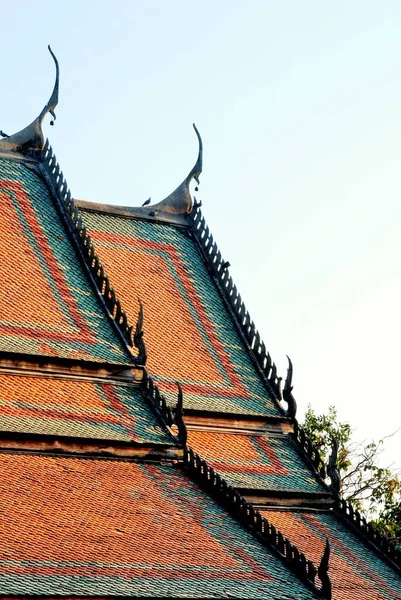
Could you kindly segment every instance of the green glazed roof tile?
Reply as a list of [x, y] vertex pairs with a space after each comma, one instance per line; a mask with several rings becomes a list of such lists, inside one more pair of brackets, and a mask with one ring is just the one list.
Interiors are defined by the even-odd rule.
[[38, 175], [19, 162], [0, 159], [0, 192], [2, 208], [0, 219], [2, 227], [0, 273], [0, 350], [94, 361], [129, 362], [129, 355], [114, 331], [103, 308], [98, 301], [61, 221], [47, 187]]
[[137, 311], [138, 297], [143, 301], [145, 316], [145, 340], [147, 345], [149, 370], [157, 379], [163, 392], [174, 401], [177, 380], [183, 387], [185, 408], [219, 412], [278, 416], [282, 414], [254, 366], [225, 304], [188, 230], [176, 228], [169, 225], [124, 218], [107, 214], [99, 214], [83, 210], [84, 221], [95, 243], [96, 249], [131, 320]]

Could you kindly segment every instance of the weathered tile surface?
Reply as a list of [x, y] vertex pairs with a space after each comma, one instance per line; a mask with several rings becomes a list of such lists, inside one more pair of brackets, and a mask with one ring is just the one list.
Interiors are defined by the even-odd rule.
[[1, 303], [0, 326], [0, 350], [96, 361], [129, 362], [129, 356], [110, 324], [91, 287], [63, 226], [44, 182], [23, 164], [2, 159], [0, 163], [0, 199], [1, 203], [0, 224], [2, 231], [0, 238], [0, 285]]
[[177, 380], [183, 385], [186, 408], [247, 414], [280, 415], [279, 410], [256, 371], [192, 238], [188, 237], [187, 232], [170, 226], [83, 211], [85, 223], [94, 241], [98, 253], [132, 322], [137, 312], [138, 296], [143, 301], [145, 314], [145, 337], [148, 349], [148, 363], [150, 372], [156, 376], [163, 390], [175, 394], [175, 384]]
[[109, 460], [90, 460], [2, 454], [0, 458], [0, 509], [3, 524], [0, 531], [0, 587], [2, 594], [97, 595], [130, 595], [142, 597], [228, 597], [300, 600], [313, 599], [314, 595], [275, 557], [184, 475], [172, 466], [149, 465]]
[[332, 582], [334, 600], [401, 600], [401, 580], [397, 573], [378, 557], [374, 551], [365, 546], [358, 536], [339, 518], [332, 513], [325, 513], [277, 511], [265, 511], [264, 516], [296, 544], [300, 550], [318, 564], [323, 552], [327, 537], [331, 546], [330, 566], [329, 571]]
[[119, 384], [43, 376], [36, 376], [0, 374], [0, 430], [5, 431], [102, 439], [156, 443], [171, 443], [171, 439], [161, 428], [154, 414], [142, 397], [139, 390], [133, 387]]

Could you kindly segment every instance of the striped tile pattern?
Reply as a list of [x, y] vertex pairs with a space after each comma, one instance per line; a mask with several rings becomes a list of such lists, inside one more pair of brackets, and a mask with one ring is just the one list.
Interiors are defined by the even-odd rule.
[[129, 362], [129, 357], [107, 319], [93, 292], [77, 258], [50, 197], [47, 187], [40, 178], [21, 163], [0, 159], [0, 197], [1, 207], [0, 220], [3, 234], [0, 241], [0, 350], [88, 360], [116, 362]]
[[275, 491], [310, 492], [326, 492], [325, 488], [319, 479], [315, 477], [309, 467], [305, 464], [287, 436], [279, 437], [271, 437], [200, 431], [190, 431], [188, 437], [188, 444], [195, 451], [231, 485], [238, 488], [245, 488]]
[[136, 315], [139, 296], [143, 301], [145, 313], [145, 336], [149, 352], [148, 364], [151, 373], [157, 376], [163, 391], [175, 393], [175, 380], [183, 385], [186, 408], [246, 414], [278, 415], [279, 411], [260, 379], [247, 354], [224, 304], [192, 239], [183, 231], [170, 226], [83, 211], [84, 221], [95, 243], [97, 251], [132, 322]]
[[383, 561], [371, 550], [365, 546], [357, 536], [338, 518], [332, 513], [287, 512], [283, 511], [264, 511], [264, 515], [305, 553], [316, 563], [320, 560], [327, 536], [331, 546], [330, 567], [329, 571], [332, 582], [334, 600], [401, 600], [401, 578]]
[[310, 600], [315, 597], [283, 564], [186, 477], [172, 466], [149, 465], [109, 460], [87, 460], [4, 454], [0, 456], [0, 511], [3, 525], [0, 530], [0, 586], [2, 594], [131, 595], [138, 597], [203, 597], [279, 598], [283, 600]]
[[0, 374], [0, 431], [6, 431], [87, 438], [154, 443], [171, 443], [170, 437], [162, 430], [153, 413], [142, 397], [138, 389], [122, 385], [52, 377]]

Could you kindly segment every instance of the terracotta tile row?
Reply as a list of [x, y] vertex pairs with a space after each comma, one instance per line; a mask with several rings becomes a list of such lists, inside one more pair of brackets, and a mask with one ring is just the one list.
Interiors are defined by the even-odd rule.
[[279, 411], [253, 366], [224, 304], [192, 240], [183, 232], [170, 226], [83, 211], [84, 221], [96, 245], [97, 251], [132, 321], [137, 312], [138, 298], [143, 301], [145, 314], [145, 337], [148, 349], [148, 364], [150, 372], [158, 378], [163, 391], [175, 393], [175, 380], [183, 385], [186, 407], [198, 409], [249, 414], [278, 415]]
[[0, 163], [0, 196], [1, 204], [0, 223], [6, 235], [2, 235], [0, 241], [0, 279], [1, 283], [0, 296], [1, 317], [0, 324], [0, 350], [7, 351], [29, 353], [87, 360], [118, 362], [129, 362], [129, 357], [106, 317], [91, 288], [54, 206], [44, 183], [22, 164], [2, 159]]
[[290, 539], [297, 544], [298, 548], [318, 564], [323, 553], [326, 537], [330, 541], [331, 551], [329, 571], [333, 588], [333, 599], [338, 600], [401, 600], [401, 579], [397, 574], [357, 537], [333, 512], [277, 511], [268, 511], [261, 513]]
[[161, 427], [153, 413], [142, 397], [139, 390], [133, 387], [117, 384], [41, 376], [35, 376], [0, 374], [0, 430], [40, 434], [155, 443], [171, 443], [170, 439]]
[[254, 435], [200, 431], [189, 430], [188, 443], [192, 449], [205, 459], [231, 486], [242, 488], [249, 488], [276, 491], [280, 490], [298, 492], [325, 492], [326, 488], [305, 463], [287, 436], [271, 437]]
[[274, 556], [175, 467], [106, 460], [86, 460], [3, 454], [0, 458], [0, 511], [2, 518], [0, 529], [0, 578], [2, 594], [62, 594], [163, 596], [190, 597], [224, 597], [237, 594], [240, 585], [242, 598], [277, 597], [298, 600], [312, 599], [314, 595]]

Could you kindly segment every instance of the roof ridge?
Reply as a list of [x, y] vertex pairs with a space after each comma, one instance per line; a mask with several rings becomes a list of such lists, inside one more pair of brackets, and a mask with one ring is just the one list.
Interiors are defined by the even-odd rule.
[[192, 225], [192, 230], [213, 275], [243, 336], [248, 350], [256, 365], [269, 392], [273, 393], [274, 398], [285, 416], [296, 416], [289, 411], [285, 412], [278, 402], [282, 399], [281, 384], [282, 378], [277, 376], [277, 368], [268, 351], [246, 307], [228, 270], [230, 263], [224, 260], [200, 209], [201, 203], [197, 203], [188, 217]]
[[[328, 560], [330, 552], [330, 546], [327, 539], [325, 550], [318, 568], [286, 537], [241, 495], [236, 489], [231, 486], [203, 459], [189, 447], [185, 445], [183, 463], [184, 467], [203, 488], [210, 493], [243, 525], [264, 545], [268, 547], [309, 587], [323, 598], [331, 600], [331, 583], [328, 573]], [[316, 574], [322, 583], [321, 587], [317, 587], [315, 583]]]
[[294, 417], [294, 431], [290, 434], [306, 457], [307, 457], [312, 464], [320, 478], [324, 481], [327, 475], [327, 469], [325, 464], [320, 455], [319, 451], [308, 436], [303, 428], [299, 424], [298, 420]]
[[[97, 295], [113, 327], [128, 350], [130, 355], [135, 363], [144, 365], [146, 361], [146, 349], [142, 337], [142, 311], [141, 302], [135, 333], [133, 326], [129, 325], [126, 312], [122, 309], [121, 304], [107, 276], [96, 252], [94, 244], [82, 220], [79, 209], [75, 205], [71, 193], [52, 148], [47, 138], [43, 149], [40, 154], [39, 168], [45, 179], [50, 186], [60, 205], [62, 215], [72, 234], [72, 238], [78, 248], [89, 277], [97, 291]], [[138, 356], [134, 355], [133, 351], [134, 345], [138, 350]]]
[[[298, 446], [310, 461], [323, 482], [328, 474], [332, 480], [335, 475], [336, 469], [329, 471], [321, 457], [319, 452], [295, 417], [297, 405], [292, 393], [292, 379], [293, 369], [291, 359], [287, 356], [289, 363], [285, 385], [281, 393], [281, 384], [282, 378], [277, 376], [277, 370], [246, 307], [228, 270], [230, 263], [225, 262], [201, 211], [199, 202], [188, 216], [192, 224], [192, 229], [213, 274], [244, 336], [248, 350], [255, 359], [262, 373], [264, 379], [272, 389], [275, 394], [276, 401], [283, 399], [288, 403], [287, 416], [292, 417], [294, 421], [294, 431], [292, 435]], [[348, 503], [337, 495], [337, 507], [341, 512], [353, 525], [382, 551], [397, 567], [401, 567], [401, 553], [382, 535], [374, 530], [373, 525]]]
[[337, 513], [346, 521], [352, 524], [359, 534], [378, 549], [382, 555], [383, 553], [388, 561], [399, 570], [401, 569], [401, 551], [397, 549], [394, 545], [390, 543], [388, 539], [374, 528], [373, 524], [369, 521], [356, 509], [348, 502], [344, 499], [338, 496], [334, 507]]
[[[139, 311], [135, 331], [128, 323], [127, 313], [123, 310], [119, 301], [101, 262], [95, 250], [94, 244], [84, 224], [79, 210], [75, 204], [63, 174], [48, 140], [47, 139], [41, 155], [42, 161], [39, 165], [45, 165], [46, 173], [56, 195], [61, 204], [62, 212], [75, 235], [73, 237], [76, 241], [85, 263], [88, 268], [89, 274], [95, 285], [100, 298], [108, 316], [131, 353], [134, 345], [138, 350], [138, 357], [133, 357], [135, 363], [144, 367], [147, 359], [147, 352], [143, 337], [143, 305], [139, 299]], [[185, 446], [187, 438], [187, 431], [183, 419], [183, 400], [181, 387], [178, 383], [178, 400], [175, 408], [169, 407], [164, 396], [160, 392], [158, 387], [144, 368], [141, 389], [142, 396], [148, 402], [163, 426], [176, 443]], [[178, 435], [174, 434], [171, 430], [171, 426], [177, 426]]]
[[326, 479], [326, 466], [321, 458], [318, 450], [313, 444], [304, 430], [300, 426], [296, 418], [297, 404], [292, 393], [293, 388], [292, 384], [293, 368], [291, 359], [287, 356], [288, 366], [284, 388], [281, 392], [282, 378], [277, 376], [277, 368], [270, 355], [246, 307], [228, 270], [230, 263], [224, 260], [200, 209], [202, 203], [198, 203], [188, 216], [192, 224], [192, 230], [219, 288], [222, 292], [230, 310], [234, 317], [239, 328], [244, 336], [247, 348], [251, 356], [255, 359], [260, 373], [269, 390], [273, 391], [275, 399], [280, 409], [285, 412], [278, 402], [283, 399], [288, 405], [285, 415], [294, 421], [294, 438], [303, 452], [310, 461], [322, 479]]

